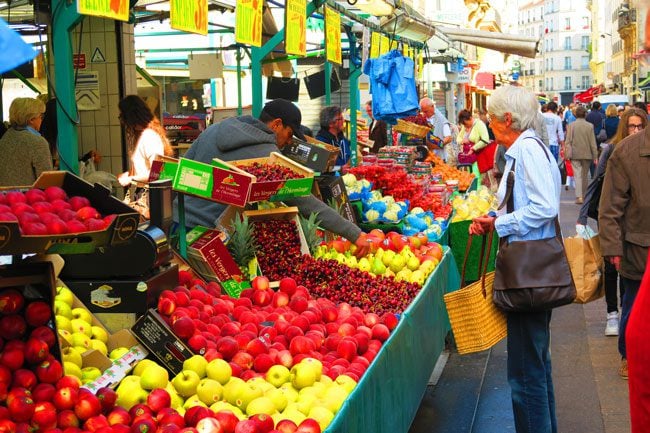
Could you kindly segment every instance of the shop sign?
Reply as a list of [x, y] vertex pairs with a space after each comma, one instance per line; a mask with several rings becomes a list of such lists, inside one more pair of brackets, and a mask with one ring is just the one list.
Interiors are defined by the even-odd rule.
[[285, 8], [286, 12], [285, 17], [285, 53], [306, 56], [306, 0], [287, 0]]
[[75, 89], [75, 98], [78, 110], [83, 111], [99, 110], [101, 107], [99, 82], [98, 75], [98, 71], [78, 71], [77, 73]]
[[95, 16], [124, 21], [129, 21], [129, 0], [77, 0], [77, 13], [84, 15]]
[[236, 9], [236, 19], [235, 36], [236, 42], [247, 45], [261, 47], [262, 43], [262, 34], [263, 0], [237, 0]]
[[207, 35], [208, 31], [207, 25], [208, 9], [207, 0], [170, 0], [170, 23], [171, 27], [177, 30], [204, 35]]
[[341, 65], [342, 61], [341, 32], [341, 21], [340, 16], [333, 8], [325, 7], [325, 33], [326, 39], [325, 43], [326, 51], [326, 60]]
[[380, 35], [380, 55], [384, 55], [384, 54], [388, 53], [390, 46], [390, 40], [387, 36], [383, 35]]
[[370, 51], [370, 58], [377, 58], [380, 56], [381, 34], [379, 33], [374, 32], [371, 34]]
[[77, 53], [73, 54], [73, 65], [74, 69], [85, 69], [86, 67], [86, 57], [85, 53]]
[[470, 83], [471, 81], [471, 68], [467, 67], [465, 67], [458, 72], [456, 80], [456, 83]]

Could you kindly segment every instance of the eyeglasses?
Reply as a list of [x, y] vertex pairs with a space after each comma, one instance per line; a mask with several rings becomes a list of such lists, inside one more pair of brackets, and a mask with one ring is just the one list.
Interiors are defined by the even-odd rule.
[[644, 128], [642, 124], [628, 124], [628, 130], [641, 130]]

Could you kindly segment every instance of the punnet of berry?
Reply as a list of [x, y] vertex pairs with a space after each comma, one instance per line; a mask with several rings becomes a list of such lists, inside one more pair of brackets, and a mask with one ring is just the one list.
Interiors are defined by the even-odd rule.
[[301, 243], [298, 231], [298, 227], [294, 220], [264, 220], [262, 221], [255, 221], [253, 225], [253, 235], [255, 243], [256, 256], [260, 267], [265, 275], [272, 281], [276, 281], [287, 275], [292, 275], [294, 271], [299, 265], [302, 259]]
[[292, 170], [291, 168], [276, 164], [272, 164], [256, 162], [249, 164], [238, 164], [237, 167], [256, 177], [258, 182], [279, 181], [283, 180], [303, 178], [304, 176]]

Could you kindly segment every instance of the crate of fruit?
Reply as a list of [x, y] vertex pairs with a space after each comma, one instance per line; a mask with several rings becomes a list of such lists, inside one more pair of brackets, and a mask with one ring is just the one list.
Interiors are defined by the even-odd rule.
[[139, 214], [133, 209], [111, 195], [109, 190], [98, 184], [92, 185], [79, 177], [65, 171], [51, 171], [42, 173], [33, 185], [0, 188], [0, 254], [46, 253], [65, 254], [89, 253], [100, 247], [127, 242], [135, 233], [139, 224]]
[[393, 130], [405, 134], [407, 134], [421, 138], [424, 138], [431, 129], [431, 126], [427, 124], [425, 125], [417, 124], [411, 121], [406, 120], [402, 119], [397, 119], [397, 125], [393, 126]]

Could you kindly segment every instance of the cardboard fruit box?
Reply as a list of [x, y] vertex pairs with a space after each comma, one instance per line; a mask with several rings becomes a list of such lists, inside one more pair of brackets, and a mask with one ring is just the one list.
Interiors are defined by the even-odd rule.
[[241, 281], [243, 277], [241, 271], [223, 242], [226, 240], [226, 235], [221, 231], [198, 226], [189, 232], [187, 236], [188, 240], [188, 263], [203, 276], [212, 281], [223, 282], [231, 280]]
[[[301, 245], [300, 249], [302, 254], [310, 255], [309, 247], [306, 240], [301, 226], [298, 208], [296, 207], [287, 207], [283, 208], [279, 208], [266, 210], [246, 211], [243, 214], [248, 217], [250, 222], [253, 223], [256, 221], [269, 220], [289, 220], [294, 221], [297, 229]], [[279, 286], [279, 281], [270, 281], [270, 287], [275, 288]], [[261, 275], [264, 275], [264, 269], [260, 268]]]
[[282, 153], [294, 161], [319, 173], [330, 172], [335, 165], [339, 152], [339, 148], [307, 136], [305, 142], [294, 138], [292, 144], [287, 145], [282, 149]]
[[42, 173], [32, 186], [21, 186], [0, 188], [0, 191], [18, 190], [23, 191], [35, 188], [44, 189], [51, 186], [61, 187], [67, 193], [68, 197], [77, 196], [85, 197], [90, 200], [90, 205], [104, 216], [111, 214], [118, 215], [105, 230], [71, 234], [49, 235], [22, 235], [18, 222], [0, 222], [0, 254], [47, 253], [75, 254], [92, 252], [99, 247], [127, 242], [136, 232], [139, 222], [139, 214], [130, 207], [111, 195], [108, 189], [98, 184], [92, 185], [79, 177], [65, 171], [49, 171]]
[[151, 309], [135, 323], [131, 330], [135, 336], [146, 349], [151, 352], [174, 376], [182, 371], [184, 361], [194, 355], [194, 352], [188, 347], [176, 336], [163, 319], [154, 309]]
[[178, 170], [179, 163], [178, 159], [166, 156], [160, 155], [156, 155], [151, 167], [148, 181], [151, 182], [159, 180], [164, 180], [168, 179], [173, 181]]

